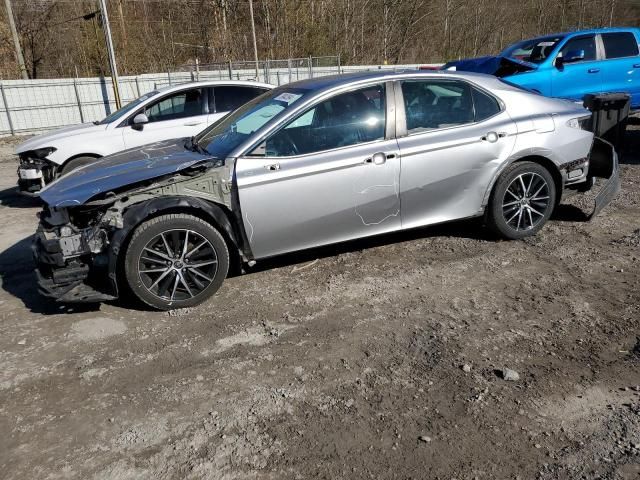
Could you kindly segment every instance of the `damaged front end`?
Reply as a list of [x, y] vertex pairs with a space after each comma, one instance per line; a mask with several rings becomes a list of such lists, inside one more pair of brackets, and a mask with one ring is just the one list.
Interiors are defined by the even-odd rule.
[[54, 179], [57, 173], [58, 165], [45, 158], [56, 150], [53, 148], [44, 148], [42, 149], [26, 151], [19, 154], [18, 181], [18, 185], [20, 192], [29, 195], [35, 195]]
[[236, 226], [240, 223], [232, 218], [232, 180], [233, 162], [225, 162], [206, 154], [186, 149], [183, 140], [158, 143], [106, 157], [101, 161], [70, 173], [50, 184], [39, 195], [46, 206], [40, 214], [40, 222], [32, 246], [40, 292], [61, 302], [100, 302], [117, 298], [120, 270], [130, 234], [144, 221], [165, 211], [189, 211], [216, 224], [231, 244], [243, 245], [243, 236]]
[[109, 256], [107, 247], [109, 243], [109, 233], [102, 223], [103, 212], [94, 208], [54, 209], [47, 207], [40, 213], [40, 222], [32, 246], [40, 292], [44, 295], [65, 302], [96, 302], [114, 299], [118, 295], [109, 279], [108, 273]]

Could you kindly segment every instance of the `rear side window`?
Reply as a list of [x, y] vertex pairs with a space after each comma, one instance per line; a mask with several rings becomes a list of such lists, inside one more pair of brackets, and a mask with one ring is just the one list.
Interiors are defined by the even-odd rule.
[[408, 133], [413, 133], [468, 124], [481, 121], [497, 114], [501, 111], [500, 103], [492, 96], [471, 86], [467, 82], [435, 79], [407, 81], [402, 82], [402, 88], [404, 100]]
[[577, 37], [569, 40], [562, 48], [559, 55], [566, 59], [572, 55], [582, 51], [584, 52], [584, 57], [581, 61], [592, 61], [596, 60], [596, 45], [594, 35], [589, 35], [591, 36]]
[[639, 52], [636, 37], [630, 32], [616, 32], [614, 33], [608, 33], [602, 34], [602, 38], [607, 59], [621, 58], [626, 57], [637, 56]]
[[210, 112], [227, 112], [235, 110], [257, 96], [265, 92], [265, 89], [256, 87], [234, 86], [217, 86], [212, 89], [214, 94], [209, 96], [209, 106]]
[[493, 116], [500, 112], [501, 108], [497, 100], [488, 94], [472, 87], [475, 112], [475, 121], [478, 122]]

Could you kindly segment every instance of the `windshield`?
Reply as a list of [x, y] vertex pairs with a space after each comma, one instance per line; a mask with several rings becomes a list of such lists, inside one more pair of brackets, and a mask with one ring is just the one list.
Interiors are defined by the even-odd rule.
[[210, 154], [218, 158], [224, 158], [252, 134], [274, 118], [282, 113], [310, 91], [309, 90], [289, 88], [284, 87], [272, 90], [255, 98], [230, 114], [201, 132], [195, 139], [199, 148], [204, 149]]
[[558, 44], [564, 37], [560, 36], [551, 36], [525, 40], [506, 48], [500, 55], [510, 57], [532, 63], [539, 64], [545, 61], [553, 51]]
[[157, 90], [155, 90], [145, 94], [122, 107], [109, 115], [99, 122], [94, 122], [98, 125], [102, 125], [110, 123], [117, 120], [121, 117], [133, 110], [134, 110], [142, 103], [153, 96], [159, 93]]

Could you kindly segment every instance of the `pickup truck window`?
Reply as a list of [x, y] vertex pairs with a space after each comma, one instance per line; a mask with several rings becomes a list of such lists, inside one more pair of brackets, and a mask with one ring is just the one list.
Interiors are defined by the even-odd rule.
[[620, 58], [636, 56], [639, 54], [637, 41], [633, 33], [629, 32], [616, 32], [614, 33], [606, 33], [602, 34], [602, 38], [604, 45], [606, 57], [608, 59]]
[[543, 62], [551, 53], [557, 45], [564, 37], [560, 36], [550, 36], [521, 41], [506, 48], [501, 54], [503, 56], [514, 58], [532, 63], [539, 64]]
[[567, 59], [567, 54], [580, 51], [584, 51], [584, 57], [581, 61], [593, 61], [597, 59], [596, 50], [595, 35], [587, 35], [589, 36], [576, 37], [569, 40], [567, 42], [562, 48], [559, 55]]

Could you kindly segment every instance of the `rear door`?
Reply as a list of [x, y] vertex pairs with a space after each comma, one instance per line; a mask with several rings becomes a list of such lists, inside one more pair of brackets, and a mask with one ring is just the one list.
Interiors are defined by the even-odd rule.
[[[556, 58], [555, 67], [551, 72], [551, 96], [556, 97], [580, 100], [588, 93], [597, 93], [602, 91], [602, 72], [603, 64], [598, 54], [596, 35], [591, 34], [572, 37], [562, 46]], [[571, 61], [571, 56], [581, 53], [583, 58]], [[562, 57], [562, 63], [558, 62], [558, 57]]]
[[398, 139], [402, 162], [400, 187], [402, 211], [402, 228], [412, 228], [481, 214], [484, 196], [497, 169], [511, 154], [515, 142], [516, 126], [497, 99], [487, 92], [466, 81], [431, 78], [400, 81], [406, 120], [406, 134]]
[[[126, 148], [131, 148], [159, 141], [192, 136], [198, 133], [206, 127], [207, 117], [205, 88], [191, 88], [172, 93], [155, 101], [144, 107], [143, 111], [138, 111], [129, 117], [126, 124], [123, 128], [123, 137]], [[148, 123], [136, 128], [133, 125], [133, 118], [139, 113], [145, 113], [149, 119]]]
[[247, 86], [227, 85], [222, 85], [209, 88], [209, 114], [207, 122], [211, 124], [243, 105], [257, 96], [267, 91], [267, 89], [260, 87]]
[[600, 35], [601, 43], [605, 58], [601, 63], [602, 67], [603, 91], [612, 92], [625, 92], [630, 94], [632, 107], [640, 107], [640, 60], [638, 44], [639, 40], [631, 30], [627, 32], [618, 32], [604, 33]]

